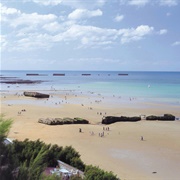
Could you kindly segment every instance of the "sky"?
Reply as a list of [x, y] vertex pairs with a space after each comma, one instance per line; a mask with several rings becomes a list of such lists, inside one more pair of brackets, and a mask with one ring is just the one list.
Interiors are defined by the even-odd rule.
[[121, 71], [180, 71], [180, 0], [1, 0], [0, 4], [1, 12], [0, 20], [1, 24], [1, 33], [0, 37], [1, 45], [0, 49], [1, 55], [1, 61], [0, 66], [1, 70], [98, 70]]

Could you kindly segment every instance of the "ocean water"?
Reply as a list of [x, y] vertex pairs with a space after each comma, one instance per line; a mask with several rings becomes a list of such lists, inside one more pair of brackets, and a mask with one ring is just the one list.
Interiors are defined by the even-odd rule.
[[[11, 90], [31, 90], [46, 91], [54, 89], [58, 92], [59, 91], [69, 90], [70, 91], [82, 92], [85, 94], [91, 92], [96, 94], [100, 94], [104, 96], [108, 96], [110, 97], [115, 96], [127, 98], [132, 97], [144, 101], [165, 103], [179, 105], [180, 107], [180, 72], [133, 72], [129, 71], [125, 72], [115, 71], [39, 71], [1, 71], [1, 84], [0, 88], [1, 92], [5, 92]], [[8, 84], [2, 83], [2, 81], [9, 81], [13, 79], [34, 80], [40, 80], [44, 82], [35, 84]], [[54, 73], [65, 74], [65, 76], [53, 76]], [[37, 76], [27, 76], [27, 74], [40, 74]], [[82, 76], [82, 74], [91, 74], [88, 76]], [[127, 75], [117, 75], [119, 74], [129, 74]], [[8, 77], [7, 79], [4, 77]]]

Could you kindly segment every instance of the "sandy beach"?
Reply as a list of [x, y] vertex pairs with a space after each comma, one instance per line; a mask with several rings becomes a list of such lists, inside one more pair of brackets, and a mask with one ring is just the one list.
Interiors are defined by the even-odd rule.
[[[64, 147], [71, 146], [79, 153], [84, 164], [96, 166], [105, 171], [111, 172], [121, 180], [180, 180], [180, 19], [180, 0], [2, 0], [0, 4], [1, 8], [0, 55], [0, 115], [7, 119], [12, 119], [13, 123], [7, 136], [11, 140], [23, 141], [27, 139], [34, 141], [39, 140], [45, 143]], [[7, 175], [6, 170], [10, 163], [6, 159], [6, 153], [2, 152], [0, 158], [0, 180]], [[40, 168], [28, 169], [23, 166], [21, 176], [27, 175], [28, 179], [38, 178]], [[34, 162], [27, 156], [31, 161], [23, 164], [31, 164], [36, 167], [39, 162], [39, 155]], [[64, 174], [68, 178], [72, 173], [63, 170], [59, 172], [52, 173]], [[70, 160], [71, 165], [79, 164], [79, 159], [74, 158]], [[59, 155], [62, 160], [69, 162], [64, 152]], [[11, 174], [15, 177], [20, 168], [16, 168]], [[95, 175], [98, 180], [107, 179], [103, 176]], [[116, 121], [122, 121], [106, 125], [101, 123], [107, 123]], [[48, 163], [48, 167], [54, 163], [54, 159]], [[42, 157], [46, 154], [42, 150]], [[48, 155], [52, 158], [51, 151]]]
[[[52, 94], [50, 100], [39, 100], [28, 97], [21, 96], [22, 92], [5, 92], [1, 93], [1, 106], [0, 111], [8, 118], [13, 118], [13, 124], [8, 136], [9, 138], [14, 139], [23, 140], [27, 138], [31, 140], [39, 139], [47, 143], [56, 144], [61, 146], [72, 145], [81, 155], [82, 160], [87, 164], [92, 164], [98, 166], [104, 170], [111, 171], [118, 175], [121, 179], [132, 180], [149, 180], [153, 179], [164, 180], [178, 180], [180, 176], [180, 119], [172, 122], [152, 121], [147, 121], [143, 120], [138, 122], [121, 122], [105, 126], [101, 124], [102, 117], [108, 115], [117, 116], [126, 115], [124, 116], [147, 115], [162, 115], [165, 113], [170, 113], [180, 118], [179, 106], [153, 103], [147, 102], [141, 102], [134, 99], [129, 100], [125, 99], [123, 100], [118, 97], [114, 97], [113, 103], [110, 103], [110, 99], [100, 96], [92, 96], [92, 93], [84, 95], [64, 91], [58, 94]], [[81, 117], [89, 120], [90, 125], [66, 125], [50, 126], [38, 123], [38, 118], [48, 118]], [[99, 133], [103, 133], [103, 127], [109, 127], [109, 130], [104, 130], [105, 137], [99, 137]], [[79, 128], [82, 128], [82, 133], [79, 133]], [[141, 141], [141, 136], [144, 136], [144, 141]], [[95, 133], [92, 136], [91, 132]]]

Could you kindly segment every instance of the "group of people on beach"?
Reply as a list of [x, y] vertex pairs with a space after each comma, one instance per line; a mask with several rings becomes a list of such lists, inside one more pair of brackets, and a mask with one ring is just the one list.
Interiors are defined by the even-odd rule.
[[[99, 137], [104, 137], [105, 136], [105, 132], [104, 131], [110, 131], [110, 128], [108, 127], [103, 127], [103, 131], [104, 132], [100, 132], [98, 133]], [[94, 131], [91, 131], [89, 132], [91, 136], [95, 135]], [[79, 130], [80, 134], [82, 131], [82, 129], [80, 127]], [[108, 134], [109, 134], [109, 133], [108, 132]]]
[[[110, 131], [110, 128], [108, 127], [103, 127], [103, 132], [100, 132], [98, 133], [99, 137], [104, 137], [105, 135], [105, 131]], [[94, 131], [91, 131], [89, 132], [91, 136], [94, 136], [95, 135]], [[144, 141], [144, 137], [142, 135], [140, 138], [141, 141]], [[79, 127], [79, 132], [82, 133], [82, 129], [80, 128]], [[107, 133], [108, 135], [110, 134], [108, 133]]]
[[22, 109], [21, 111], [18, 111], [18, 115], [21, 115], [22, 112], [26, 112], [26, 109]]

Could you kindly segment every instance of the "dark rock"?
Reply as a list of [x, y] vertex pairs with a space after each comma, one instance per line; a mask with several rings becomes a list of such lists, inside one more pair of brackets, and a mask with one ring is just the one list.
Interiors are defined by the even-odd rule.
[[20, 80], [16, 79], [18, 80], [11, 80], [5, 81], [1, 81], [1, 83], [10, 84], [36, 84], [41, 83], [44, 81], [38, 80], [33, 80], [35, 81], [29, 80], [24, 80], [18, 79]]
[[141, 117], [133, 116], [135, 117], [129, 117], [129, 121], [134, 122], [142, 120], [141, 119]]
[[63, 124], [74, 124], [74, 119], [70, 118], [65, 117], [67, 118], [63, 118]]
[[133, 117], [129, 117], [123, 116], [119, 117], [111, 116], [107, 116], [102, 119], [102, 124], [109, 124], [117, 122], [134, 122], [142, 120], [141, 119], [141, 117], [135, 117], [137, 116]]
[[158, 116], [150, 115], [151, 116], [147, 116], [146, 119], [147, 120], [158, 120]]
[[38, 98], [49, 98], [49, 94], [45, 94], [36, 92], [24, 92], [24, 96], [26, 96]]
[[72, 124], [89, 124], [89, 121], [86, 120], [81, 118], [77, 118], [71, 119], [73, 118], [64, 117], [66, 118], [61, 119], [63, 118], [41, 118], [37, 121], [40, 123], [46, 124], [49, 125], [57, 125]]
[[164, 114], [164, 116], [153, 116], [155, 115], [148, 116], [147, 115], [146, 120], [154, 120], [167, 121], [174, 121], [175, 120], [175, 116], [171, 114]]
[[175, 120], [175, 116], [171, 114], [164, 114], [164, 116], [160, 117], [159, 120], [168, 121], [174, 121]]
[[89, 121], [82, 118], [77, 117], [75, 118], [74, 119], [74, 124], [89, 124]]

